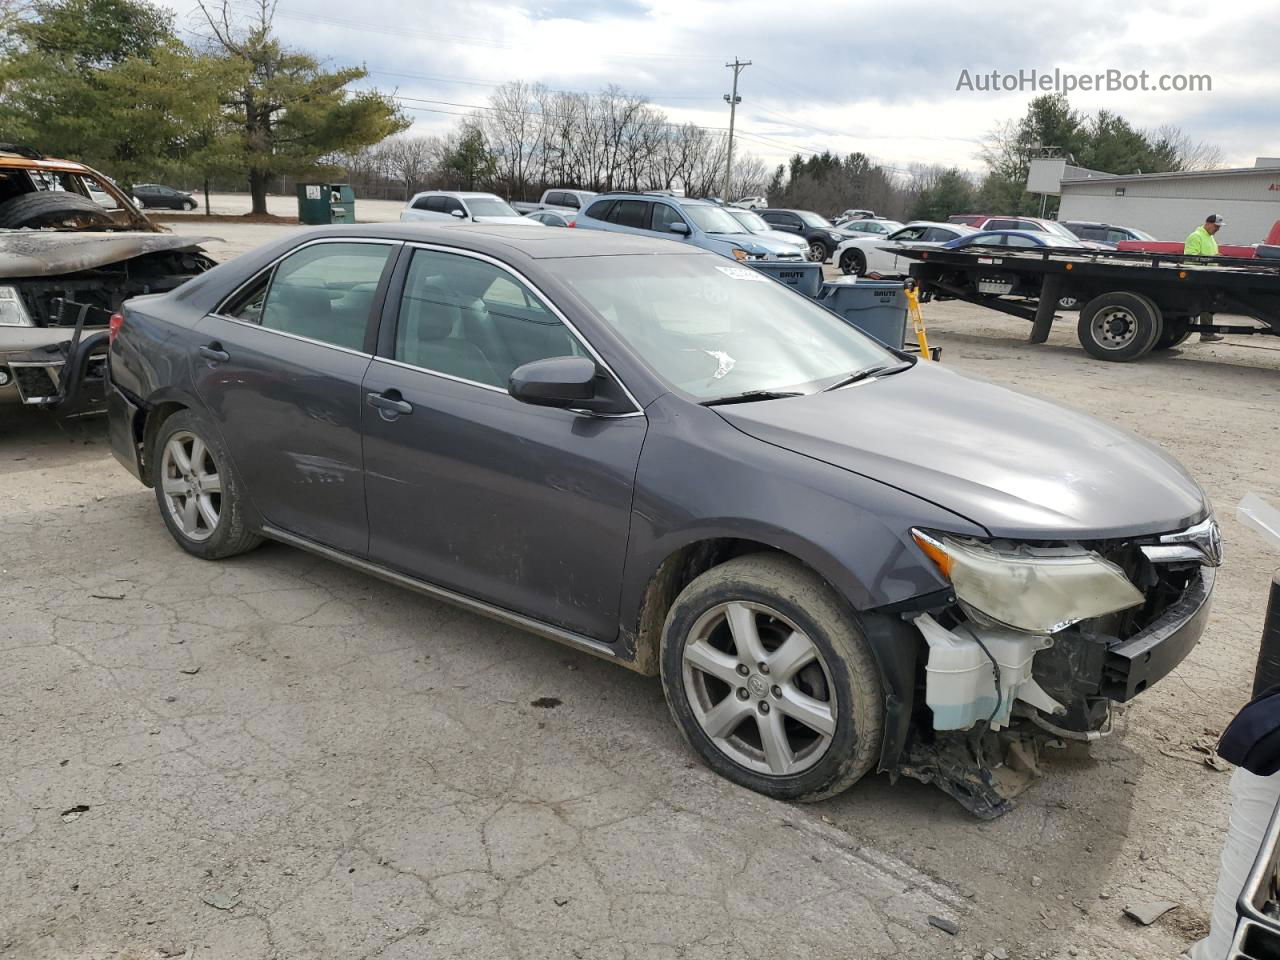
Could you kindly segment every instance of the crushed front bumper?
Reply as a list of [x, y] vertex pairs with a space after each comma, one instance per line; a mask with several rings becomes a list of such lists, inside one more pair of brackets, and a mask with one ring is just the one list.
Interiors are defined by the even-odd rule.
[[1188, 585], [1181, 598], [1141, 632], [1107, 649], [1103, 666], [1103, 679], [1100, 690], [1101, 695], [1112, 701], [1126, 702], [1163, 678], [1185, 659], [1203, 634], [1211, 608], [1211, 597], [1216, 575], [1215, 568], [1204, 566]]
[[67, 302], [68, 306], [80, 309], [78, 321], [74, 326], [24, 327], [0, 330], [0, 404], [30, 406], [56, 411], [59, 416], [79, 416], [103, 411], [108, 329], [101, 324], [85, 325], [91, 313], [106, 314], [101, 310]]

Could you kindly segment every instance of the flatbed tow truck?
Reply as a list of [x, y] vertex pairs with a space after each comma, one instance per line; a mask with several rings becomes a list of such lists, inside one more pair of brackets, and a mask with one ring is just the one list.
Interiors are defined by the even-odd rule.
[[[1264, 258], [1189, 257], [1184, 255], [1062, 249], [965, 249], [913, 248], [908, 245], [895, 248], [895, 253], [916, 261], [909, 270], [923, 300], [959, 299], [1031, 321], [1030, 343], [1045, 343], [1063, 303], [1080, 303], [1077, 333], [1084, 350], [1099, 359], [1116, 362], [1134, 361], [1152, 351], [1171, 349], [1195, 333], [1208, 332], [1237, 335], [1280, 335], [1280, 259]], [[1231, 315], [1232, 323], [1201, 323], [1204, 314]]]

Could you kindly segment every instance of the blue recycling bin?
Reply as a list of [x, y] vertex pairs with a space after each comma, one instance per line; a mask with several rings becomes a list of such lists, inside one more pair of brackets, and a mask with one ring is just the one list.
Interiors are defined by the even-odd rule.
[[859, 280], [855, 282], [825, 283], [816, 299], [858, 329], [894, 349], [903, 350], [906, 340], [908, 303], [902, 282]]

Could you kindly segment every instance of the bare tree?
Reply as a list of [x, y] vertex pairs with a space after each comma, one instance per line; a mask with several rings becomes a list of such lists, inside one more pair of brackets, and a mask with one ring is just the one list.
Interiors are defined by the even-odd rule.
[[1158, 144], [1167, 144], [1173, 153], [1176, 169], [1186, 171], [1215, 169], [1223, 166], [1223, 152], [1219, 146], [1202, 141], [1193, 141], [1190, 136], [1178, 126], [1171, 124], [1166, 124], [1157, 128], [1149, 134], [1149, 139]]
[[406, 202], [426, 178], [431, 168], [437, 149], [431, 138], [402, 136], [392, 137], [380, 145], [377, 152], [384, 165], [384, 172], [399, 181], [402, 185]]

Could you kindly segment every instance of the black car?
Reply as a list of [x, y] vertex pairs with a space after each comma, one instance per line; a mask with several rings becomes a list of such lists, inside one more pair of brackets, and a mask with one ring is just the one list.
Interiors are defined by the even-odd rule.
[[179, 210], [195, 210], [198, 204], [193, 195], [167, 186], [156, 184], [137, 184], [132, 189], [132, 196], [136, 198], [142, 206], [150, 208], [163, 208]]
[[835, 250], [843, 240], [847, 239], [827, 219], [812, 211], [769, 208], [755, 210], [758, 214], [766, 220], [772, 228], [802, 237], [809, 246], [809, 260], [819, 262], [825, 262], [830, 259]]
[[114, 456], [154, 491], [160, 517], [184, 551], [214, 561], [273, 539], [651, 675], [659, 674], [676, 724], [708, 765], [729, 779], [778, 798], [814, 799], [835, 794], [875, 768], [935, 782], [983, 817], [1008, 809], [1007, 779], [994, 770], [1015, 742], [1028, 758], [1042, 739], [1092, 739], [1109, 726], [1110, 704], [1128, 700], [1175, 668], [1202, 634], [1218, 558], [1215, 522], [1200, 486], [1159, 448], [1092, 418], [886, 348], [797, 291], [750, 268], [676, 241], [577, 229], [477, 224], [470, 228], [403, 223], [303, 230], [199, 275], [171, 293], [132, 299], [111, 322], [109, 429]]

